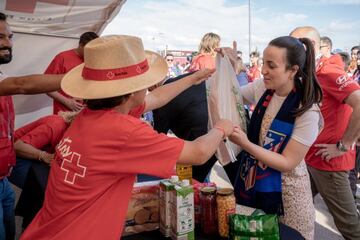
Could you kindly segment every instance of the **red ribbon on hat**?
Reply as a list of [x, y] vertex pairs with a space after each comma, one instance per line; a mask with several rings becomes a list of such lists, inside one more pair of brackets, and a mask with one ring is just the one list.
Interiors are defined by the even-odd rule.
[[111, 69], [94, 69], [84, 66], [82, 73], [82, 77], [85, 79], [92, 80], [101, 81], [116, 80], [128, 78], [140, 75], [148, 71], [149, 67], [147, 59], [144, 60], [144, 61], [137, 64], [128, 66], [126, 67]]

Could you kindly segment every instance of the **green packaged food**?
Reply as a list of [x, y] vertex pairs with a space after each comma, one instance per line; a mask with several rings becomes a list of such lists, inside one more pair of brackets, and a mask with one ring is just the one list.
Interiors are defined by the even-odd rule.
[[269, 214], [252, 216], [248, 216], [236, 214], [232, 214], [229, 218], [229, 239], [232, 240], [280, 240], [279, 225], [278, 216], [276, 215]]

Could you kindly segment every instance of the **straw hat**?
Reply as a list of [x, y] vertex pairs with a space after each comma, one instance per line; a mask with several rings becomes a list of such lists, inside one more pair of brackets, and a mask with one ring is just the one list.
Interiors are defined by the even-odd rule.
[[89, 42], [84, 49], [84, 63], [76, 67], [67, 73], [62, 80], [61, 85], [62, 90], [67, 94], [73, 97], [85, 99], [100, 99], [124, 95], [147, 88], [159, 82], [165, 78], [167, 73], [167, 65], [164, 59], [159, 55], [153, 52], [148, 51], [144, 51], [143, 45], [141, 39], [133, 36], [118, 35], [116, 36], [106, 36], [95, 39]]

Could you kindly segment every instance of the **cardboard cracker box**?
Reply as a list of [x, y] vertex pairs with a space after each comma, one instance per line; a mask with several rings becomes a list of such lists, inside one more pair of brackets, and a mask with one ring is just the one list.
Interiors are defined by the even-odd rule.
[[132, 196], [129, 203], [123, 234], [121, 235], [125, 236], [142, 232], [155, 230], [159, 228], [159, 181], [151, 181], [147, 182], [135, 183], [132, 192]]

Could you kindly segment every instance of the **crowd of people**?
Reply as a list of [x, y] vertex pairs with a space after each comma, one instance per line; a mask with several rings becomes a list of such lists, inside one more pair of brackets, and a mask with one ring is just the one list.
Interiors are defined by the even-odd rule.
[[[165, 59], [168, 65], [168, 71], [167, 78], [172, 78], [188, 73], [196, 71], [200, 69], [207, 68], [215, 68], [215, 59], [216, 53], [215, 49], [219, 48], [221, 39], [219, 35], [211, 32], [204, 35], [200, 42], [198, 51], [193, 53], [193, 55], [188, 55], [187, 57], [186, 64], [180, 65], [179, 61], [176, 61], [175, 56], [171, 53], [166, 53]], [[263, 64], [263, 60], [261, 56], [260, 57], [260, 52], [256, 50], [250, 53], [250, 63], [247, 65], [245, 65], [242, 59], [242, 52], [237, 50], [237, 65], [234, 70], [235, 70], [239, 83], [241, 86], [253, 81], [258, 80], [262, 77], [261, 70]]]
[[[336, 226], [345, 239], [360, 239], [360, 217], [355, 202], [359, 166], [356, 145], [360, 136], [360, 89], [359, 85], [360, 57], [359, 45], [351, 48], [351, 55], [341, 51], [333, 52], [331, 38], [320, 35], [315, 27], [296, 27], [286, 36], [277, 37], [269, 42], [262, 55], [257, 51], [250, 53], [250, 67], [245, 66], [235, 43], [232, 48], [221, 46], [221, 37], [214, 33], [206, 33], [200, 42], [198, 54], [181, 71], [177, 66], [173, 55], [162, 56], [154, 52], [144, 50], [141, 38], [121, 35], [99, 37], [96, 33], [88, 32], [81, 35], [78, 47], [58, 54], [50, 64], [45, 73], [19, 77], [11, 77], [0, 74], [0, 239], [13, 240], [15, 233], [14, 192], [8, 180], [24, 189], [27, 175], [34, 162], [46, 165], [49, 169], [46, 191], [36, 215], [30, 218], [20, 239], [120, 239], [132, 187], [138, 174], [145, 174], [166, 178], [172, 174], [176, 163], [194, 165], [193, 178], [204, 183], [216, 160], [215, 151], [225, 139], [238, 145], [243, 149], [237, 157], [238, 161], [223, 166], [234, 188], [237, 203], [279, 215], [281, 222], [296, 230], [306, 239], [314, 239], [315, 217], [313, 198], [319, 192], [334, 218]], [[217, 54], [229, 58], [238, 81], [238, 88], [245, 104], [254, 106], [246, 133], [234, 123], [222, 118], [209, 131], [206, 87], [204, 82], [216, 71], [215, 58]], [[42, 118], [15, 131], [14, 126], [15, 115], [11, 95], [47, 93], [54, 99], [54, 114]], [[0, 13], [0, 64], [9, 64], [12, 59], [12, 32], [4, 14]], [[140, 118], [152, 111], [153, 127]], [[170, 129], [178, 138], [166, 136]]]

